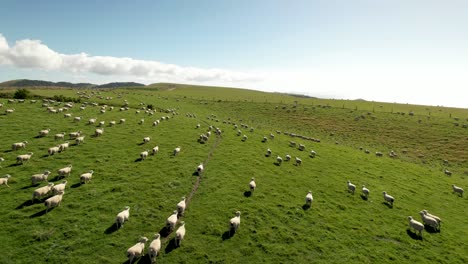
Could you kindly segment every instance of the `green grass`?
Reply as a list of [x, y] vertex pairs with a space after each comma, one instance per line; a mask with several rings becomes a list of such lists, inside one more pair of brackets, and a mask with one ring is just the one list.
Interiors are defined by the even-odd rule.
[[[0, 185], [1, 215], [0, 243], [3, 247], [0, 263], [122, 263], [126, 261], [125, 252], [141, 235], [150, 238], [164, 227], [166, 219], [172, 212], [182, 196], [188, 196], [197, 180], [193, 173], [199, 162], [205, 162], [205, 172], [183, 218], [186, 223], [187, 235], [180, 248], [172, 248], [174, 233], [163, 240], [159, 263], [390, 263], [466, 263], [468, 238], [466, 215], [467, 197], [461, 198], [452, 193], [451, 183], [468, 189], [467, 150], [468, 131], [461, 126], [468, 116], [468, 110], [447, 108], [299, 98], [235, 89], [177, 87], [173, 90], [160, 87], [156, 91], [127, 89], [99, 91], [99, 95], [83, 101], [104, 103], [118, 107], [101, 115], [98, 107], [89, 106], [82, 112], [77, 105], [69, 111], [75, 116], [83, 116], [83, 121], [76, 123], [60, 114], [50, 114], [38, 103], [14, 104], [15, 112], [10, 115], [0, 115], [0, 156], [7, 160], [1, 164], [0, 175], [11, 173], [10, 188]], [[58, 183], [57, 170], [70, 163], [74, 166], [62, 205], [45, 214], [43, 203], [29, 203], [35, 187], [31, 187], [30, 176], [48, 169], [52, 172], [51, 182]], [[418, 212], [423, 209], [440, 216], [444, 220], [440, 233], [423, 232], [423, 240], [414, 239], [407, 231], [407, 216], [411, 215], [419, 220]], [[84, 144], [71, 147], [62, 153], [47, 157], [47, 149], [61, 142], [54, 141], [53, 134], [79, 130], [86, 135]], [[347, 192], [345, 183], [349, 179], [358, 186], [365, 184], [372, 192], [368, 201]], [[112, 227], [116, 214], [127, 205], [131, 207], [130, 220], [122, 229], [114, 231]], [[179, 114], [157, 112], [152, 116], [134, 113], [141, 102], [163, 109], [174, 109]], [[230, 238], [226, 236], [229, 220], [238, 209], [242, 212], [241, 225], [237, 234]], [[209, 124], [224, 130], [221, 139], [213, 135], [206, 144], [197, 143], [198, 136], [207, 130]], [[104, 136], [92, 138], [96, 125], [87, 125], [87, 120], [93, 117], [106, 121]], [[36, 95], [49, 96], [56, 94], [77, 97], [76, 90], [50, 90], [33, 90]], [[302, 166], [295, 166], [291, 160], [279, 166], [274, 164], [277, 155], [284, 156], [288, 153], [303, 160]], [[319, 143], [277, 134], [276, 130], [293, 132], [322, 139]], [[160, 152], [144, 161], [138, 161], [140, 152], [159, 144]], [[35, 152], [30, 162], [15, 167], [15, 156], [30, 151]], [[232, 123], [254, 126], [255, 132], [240, 128], [249, 138], [243, 143]], [[312, 209], [303, 210], [304, 198], [309, 189], [315, 194]], [[93, 180], [88, 184], [80, 185], [78, 175], [94, 169]], [[396, 197], [395, 207], [390, 208], [383, 203], [382, 190]], [[387, 152], [392, 149], [400, 155], [397, 159], [375, 157], [374, 151]], [[250, 198], [246, 196], [251, 176], [256, 178], [257, 189]], [[11, 151], [11, 143], [23, 141], [30, 142], [25, 150]], [[305, 144], [305, 152], [288, 146], [290, 140]], [[52, 128], [49, 136], [36, 139], [39, 129]], [[126, 118], [126, 124], [107, 127], [108, 121]], [[127, 111], [118, 111], [125, 98], [133, 109]], [[156, 127], [150, 125], [161, 116], [171, 116]], [[180, 155], [173, 157], [171, 152], [177, 145], [182, 147]], [[272, 132], [276, 137], [264, 143], [260, 140]], [[140, 145], [144, 136], [151, 136], [151, 143]], [[454, 172], [450, 178], [443, 174], [445, 167]], [[312, 148], [318, 153], [314, 159], [307, 155]], [[453, 126], [455, 113], [460, 120], [460, 126]], [[371, 150], [371, 155], [359, 150], [359, 145]], [[267, 147], [273, 150], [272, 157], [265, 157]], [[395, 114], [413, 110], [414, 116]], [[427, 107], [433, 113], [429, 119], [424, 111]], [[186, 117], [185, 113], [195, 113], [197, 118]], [[449, 159], [448, 168], [442, 164], [442, 159]], [[4, 109], [12, 105], [1, 99]], [[144, 125], [137, 125], [141, 118], [145, 119]], [[112, 101], [97, 98], [111, 96]], [[298, 100], [298, 106], [292, 107], [293, 100]], [[139, 263], [147, 263], [147, 258], [142, 258]], [[359, 104], [356, 111], [353, 103]]]

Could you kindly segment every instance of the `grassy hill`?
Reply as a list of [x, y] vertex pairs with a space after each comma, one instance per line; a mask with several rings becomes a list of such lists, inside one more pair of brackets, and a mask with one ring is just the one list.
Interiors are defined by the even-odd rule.
[[[154, 233], [164, 234], [158, 263], [407, 263], [467, 263], [468, 234], [466, 212], [467, 198], [452, 193], [452, 184], [468, 189], [467, 168], [468, 130], [463, 125], [468, 123], [468, 109], [378, 103], [374, 102], [317, 99], [239, 89], [162, 84], [135, 89], [80, 89], [56, 90], [34, 89], [34, 95], [49, 97], [60, 94], [66, 97], [79, 98], [86, 107], [80, 111], [80, 103], [60, 114], [49, 113], [41, 102], [10, 103], [4, 98], [0, 116], [0, 156], [6, 160], [1, 163], [0, 174], [11, 174], [10, 187], [0, 186], [1, 216], [0, 242], [3, 246], [0, 263], [50, 262], [57, 263], [125, 263], [125, 251], [143, 235], [152, 240]], [[57, 170], [69, 164], [74, 165], [62, 204], [46, 214], [44, 203], [31, 201], [33, 191], [46, 183], [31, 187], [30, 176], [48, 169], [53, 173], [48, 181], [59, 184]], [[188, 198], [188, 208], [180, 221], [185, 221], [187, 232], [180, 248], [174, 247], [174, 232], [166, 234], [165, 222], [183, 195]], [[425, 229], [422, 240], [408, 230], [407, 215], [421, 221], [418, 213], [422, 208], [443, 218], [441, 232]], [[80, 145], [71, 144], [69, 149], [52, 156], [47, 156], [47, 149], [64, 141], [54, 141], [55, 133], [82, 131], [86, 141]], [[233, 237], [228, 236], [228, 221], [238, 210], [242, 212], [240, 229]], [[117, 231], [114, 225], [115, 217], [126, 206], [130, 206], [130, 220]], [[205, 145], [198, 142], [199, 135], [207, 132], [210, 125], [223, 131], [222, 136], [211, 135]], [[87, 124], [88, 119], [96, 117], [105, 123], [103, 137], [93, 137], [97, 124]], [[158, 145], [161, 152], [139, 161], [140, 152]], [[34, 153], [30, 161], [22, 165], [16, 164], [16, 156], [30, 151]], [[94, 173], [90, 184], [79, 184], [79, 175], [93, 169]], [[383, 202], [383, 190], [396, 197], [393, 208]], [[304, 207], [304, 199], [308, 190], [313, 191], [314, 201], [311, 208]], [[28, 140], [26, 149], [11, 151], [11, 143]], [[360, 196], [360, 187], [364, 184], [371, 190], [370, 198], [366, 200]], [[248, 193], [250, 177], [255, 177], [258, 186], [252, 195]], [[353, 195], [346, 190], [347, 179], [357, 185], [357, 192]], [[275, 164], [277, 155], [284, 157], [287, 153], [293, 157], [292, 161]], [[193, 172], [202, 161], [206, 171], [200, 177]], [[290, 146], [289, 141], [305, 144], [304, 152]], [[50, 136], [37, 137], [39, 130], [50, 128]], [[146, 113], [142, 108], [149, 106], [159, 110], [152, 115]], [[126, 119], [126, 123], [109, 126], [109, 121]], [[182, 149], [179, 155], [173, 156], [173, 149], [179, 145]], [[63, 108], [64, 103], [48, 103], [56, 109]], [[294, 157], [302, 158], [302, 166], [294, 165]], [[398, 154], [397, 159], [387, 156], [390, 149]], [[249, 137], [245, 142], [237, 134], [237, 130]], [[142, 144], [144, 136], [151, 136], [149, 144]], [[373, 154], [377, 151], [384, 152], [384, 157], [378, 158]], [[12, 114], [3, 114], [6, 108], [15, 108]], [[314, 159], [308, 155], [312, 149], [318, 154]], [[108, 105], [105, 113], [99, 113], [103, 104]], [[138, 263], [150, 263], [146, 255]], [[128, 102], [129, 110], [119, 110], [124, 104]], [[445, 168], [453, 172], [452, 176], [444, 175]], [[265, 156], [268, 147], [273, 151], [271, 156]], [[83, 118], [78, 123], [73, 120], [77, 115]], [[72, 113], [72, 118], [65, 118], [64, 113]], [[290, 133], [303, 136], [291, 138]], [[152, 125], [155, 120], [160, 120], [159, 125]]]

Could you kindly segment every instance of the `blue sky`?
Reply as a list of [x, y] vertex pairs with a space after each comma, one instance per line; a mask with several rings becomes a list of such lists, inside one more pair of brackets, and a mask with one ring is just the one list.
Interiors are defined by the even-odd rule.
[[174, 82], [252, 88], [266, 91], [297, 92], [321, 97], [350, 99], [363, 98], [369, 100], [452, 106], [468, 108], [468, 1], [458, 0], [437, 1], [408, 0], [380, 1], [376, 0], [280, 1], [90, 1], [13, 1], [5, 0], [0, 11], [0, 81], [22, 78], [62, 81], [104, 83], [114, 81], [136, 81], [145, 83]]

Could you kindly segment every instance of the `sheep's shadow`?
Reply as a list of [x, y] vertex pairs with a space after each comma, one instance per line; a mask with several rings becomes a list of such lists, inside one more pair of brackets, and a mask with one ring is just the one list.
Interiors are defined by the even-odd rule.
[[265, 157], [270, 157], [270, 155], [269, 154], [265, 154]]
[[361, 198], [366, 201], [368, 200], [368, 197], [363, 194], [360, 194]]
[[381, 203], [385, 205], [389, 208], [392, 209], [393, 209], [393, 205], [389, 203], [383, 202]]
[[137, 158], [137, 160], [136, 158], [134, 162], [140, 162], [144, 160], [141, 158]]
[[222, 240], [224, 241], [233, 237], [235, 233], [236, 232], [234, 232], [230, 230], [227, 231], [222, 234]]
[[424, 224], [424, 226], [425, 230], [429, 233], [440, 233], [440, 230], [438, 229], [436, 229], [429, 225]]
[[302, 208], [304, 211], [310, 209], [311, 207], [312, 206], [308, 204], [304, 204], [302, 207]]
[[77, 182], [79, 183], [76, 183], [70, 186], [72, 188], [77, 188], [81, 186], [82, 185], [81, 182]]
[[273, 164], [277, 166], [280, 166], [282, 164], [278, 162], [274, 162]]
[[200, 176], [200, 173], [197, 171], [196, 171], [192, 173], [192, 176], [196, 176], [196, 177]]
[[252, 192], [250, 191], [245, 191], [244, 194], [245, 197], [251, 197], [252, 196]]
[[139, 260], [136, 262], [134, 263], [143, 264], [150, 264], [152, 263], [150, 258], [148, 254], [145, 253], [145, 256], [141, 256]]
[[38, 184], [25, 186], [21, 188], [23, 190], [28, 189], [39, 186], [40, 184], [39, 182]]
[[144, 145], [146, 143], [142, 142], [141, 143], [137, 143], [138, 146]]
[[50, 155], [46, 154], [42, 156], [40, 157], [42, 158], [46, 158], [52, 156]]
[[118, 229], [117, 225], [118, 224], [114, 223], [112, 225], [107, 228], [104, 232], [106, 234], [111, 234], [117, 231]]
[[171, 252], [175, 249], [177, 248], [176, 241], [175, 237], [174, 239], [173, 237], [168, 243], [165, 249], [165, 254], [169, 254]]
[[37, 139], [43, 137], [43, 136], [38, 135], [33, 138]]
[[[29, 218], [34, 218], [42, 216], [46, 214], [47, 213], [47, 209], [45, 209], [43, 210], [38, 212], [30, 216]], [[50, 211], [54, 209], [52, 208], [50, 209], [48, 210]]]
[[171, 233], [171, 231], [169, 227], [165, 226], [159, 231], [160, 236], [163, 238], [164, 238], [168, 237]]
[[11, 164], [8, 166], [6, 167], [16, 167], [24, 164], [22, 163], [15, 163]]
[[406, 232], [407, 232], [408, 236], [415, 240], [422, 240], [422, 236], [420, 236], [416, 233], [411, 232], [409, 228], [408, 228]]
[[8, 153], [14, 151], [10, 149], [7, 150], [5, 150], [4, 153]]
[[30, 206], [35, 204], [35, 202], [32, 202], [34, 201], [27, 199], [29, 200], [27, 200], [21, 204], [16, 207], [15, 209], [21, 209], [27, 206]]
[[57, 175], [53, 178], [49, 180], [52, 181], [57, 181], [61, 179], [62, 178], [66, 178], [63, 176]]

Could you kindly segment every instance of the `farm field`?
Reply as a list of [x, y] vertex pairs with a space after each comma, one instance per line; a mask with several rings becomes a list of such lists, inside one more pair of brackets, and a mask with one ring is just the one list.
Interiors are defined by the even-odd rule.
[[[1, 263], [126, 263], [126, 250], [144, 236], [151, 241], [156, 233], [162, 233], [162, 246], [157, 263], [468, 263], [468, 233], [467, 194], [461, 197], [452, 191], [452, 183], [468, 190], [468, 109], [463, 109], [360, 101], [316, 99], [238, 89], [162, 84], [156, 84], [144, 89], [30, 89], [33, 96], [44, 97], [62, 96], [81, 100], [66, 112], [50, 113], [39, 98], [36, 103], [0, 100], [0, 156], [6, 160], [0, 163], [0, 176], [10, 173], [9, 186], [0, 185], [0, 222]], [[31, 202], [33, 191], [47, 183], [31, 186], [31, 175], [50, 170], [49, 182], [61, 183], [57, 170], [73, 164], [61, 205], [46, 213], [45, 198]], [[179, 248], [174, 245], [174, 231], [168, 234], [164, 224], [183, 196], [187, 197], [187, 209], [179, 221], [185, 221], [186, 235]], [[419, 211], [425, 209], [442, 218], [440, 232], [427, 228], [421, 238], [408, 228], [408, 215], [421, 222]], [[118, 231], [114, 226], [116, 214], [130, 205], [130, 219]], [[241, 212], [241, 223], [237, 233], [230, 237], [228, 223], [237, 211]], [[70, 147], [62, 152], [48, 156], [48, 148], [70, 141]], [[85, 137], [83, 144], [68, 139], [68, 133], [80, 130]], [[79, 174], [94, 170], [91, 183], [80, 184]], [[140, 153], [159, 145], [159, 152], [141, 161]], [[31, 160], [17, 165], [16, 156], [33, 152]], [[383, 201], [383, 190], [396, 198], [393, 207]], [[312, 207], [306, 208], [304, 199], [309, 189], [313, 194]], [[100, 121], [105, 121], [103, 135], [98, 137], [93, 136]], [[212, 133], [206, 143], [198, 142], [200, 135], [207, 133], [211, 125]], [[28, 141], [25, 149], [12, 150], [12, 143]], [[360, 196], [362, 184], [370, 190], [369, 200]], [[149, 242], [145, 246], [145, 254], [136, 263], [150, 263], [147, 253]], [[254, 177], [258, 187], [251, 194], [247, 183]], [[347, 179], [357, 186], [353, 195], [347, 188]], [[206, 169], [200, 176], [194, 172], [201, 162]], [[65, 132], [65, 140], [54, 140], [54, 134]], [[38, 132], [50, 128], [49, 136], [39, 137]], [[65, 102], [47, 103], [58, 110]], [[178, 145], [182, 149], [178, 155], [172, 155]], [[96, 124], [87, 124], [90, 118], [97, 118]], [[391, 150], [396, 152], [397, 158], [388, 157]], [[6, 108], [14, 108], [14, 113], [5, 114]], [[143, 137], [151, 137], [150, 143], [143, 143]], [[121, 111], [125, 99], [129, 109]], [[295, 163], [296, 156], [302, 160], [301, 166]], [[305, 150], [299, 150], [297, 144], [305, 144]], [[276, 156], [281, 156], [284, 161], [279, 165]], [[291, 155], [291, 161], [285, 161], [285, 154]], [[107, 105], [104, 114], [100, 112], [102, 105]], [[216, 135], [215, 128], [221, 128], [221, 135]], [[374, 152], [382, 152], [384, 157], [377, 157]], [[148, 107], [155, 109], [153, 114], [148, 114]], [[447, 176], [443, 170], [449, 170], [453, 175]], [[310, 156], [311, 149], [317, 153], [315, 157]], [[290, 141], [297, 142], [296, 148], [290, 145]], [[110, 126], [109, 121], [116, 121], [116, 126]]]

